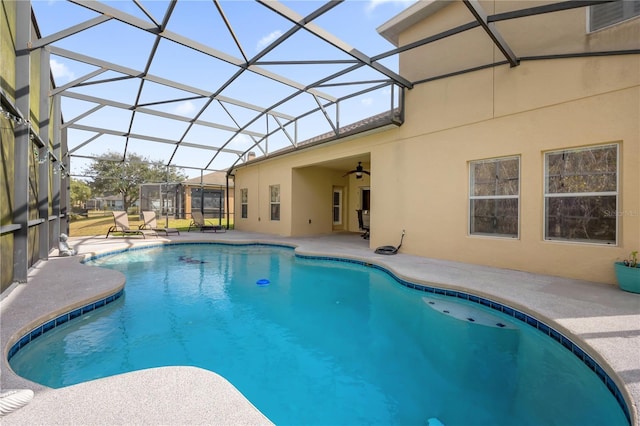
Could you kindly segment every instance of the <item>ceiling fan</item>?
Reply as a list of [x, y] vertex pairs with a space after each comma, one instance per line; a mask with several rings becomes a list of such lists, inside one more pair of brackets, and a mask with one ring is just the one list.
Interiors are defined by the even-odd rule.
[[363, 169], [361, 162], [358, 162], [358, 166], [355, 169], [350, 171], [346, 173], [343, 177], [345, 177], [351, 174], [355, 173], [356, 177], [356, 179], [360, 179], [364, 176], [362, 175], [365, 174], [370, 175], [370, 172]]

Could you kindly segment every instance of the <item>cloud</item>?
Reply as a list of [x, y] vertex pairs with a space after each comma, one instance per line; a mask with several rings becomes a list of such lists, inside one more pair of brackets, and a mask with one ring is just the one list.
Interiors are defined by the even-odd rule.
[[268, 45], [273, 41], [282, 35], [282, 32], [279, 30], [277, 30], [272, 32], [266, 36], [262, 37], [258, 42], [256, 47], [256, 51], [260, 51]]
[[195, 110], [195, 105], [190, 101], [186, 101], [181, 103], [175, 107], [174, 112], [177, 114], [184, 115], [188, 115]]
[[369, 97], [361, 100], [361, 103], [362, 105], [367, 107], [372, 105], [374, 101], [373, 98]]
[[64, 63], [58, 62], [54, 59], [50, 59], [50, 68], [55, 80], [59, 83], [62, 82], [68, 82], [76, 78], [74, 72], [69, 69]]
[[367, 13], [372, 13], [377, 7], [381, 5], [390, 3], [396, 6], [400, 6], [404, 8], [415, 2], [417, 0], [369, 0], [367, 4], [365, 9]]

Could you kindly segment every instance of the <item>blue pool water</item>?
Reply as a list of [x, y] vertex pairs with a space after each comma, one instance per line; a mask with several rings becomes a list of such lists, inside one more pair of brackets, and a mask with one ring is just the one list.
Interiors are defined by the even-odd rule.
[[622, 425], [629, 424], [619, 405], [597, 376], [560, 344], [518, 320], [474, 303], [406, 288], [379, 269], [351, 263], [295, 257], [292, 249], [262, 246], [198, 245], [166, 246], [123, 253], [93, 260], [88, 264], [120, 270], [128, 277], [124, 296], [111, 304], [68, 322], [35, 339], [9, 360], [13, 369], [22, 376], [55, 389], [111, 375], [157, 366], [188, 365], [208, 369], [225, 377], [274, 423], [281, 425], [426, 425], [433, 418], [446, 425], [488, 424], [493, 425]]

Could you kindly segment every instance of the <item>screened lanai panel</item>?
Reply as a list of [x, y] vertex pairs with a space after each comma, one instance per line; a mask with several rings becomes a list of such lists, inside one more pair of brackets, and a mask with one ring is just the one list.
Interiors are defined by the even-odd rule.
[[[277, 103], [282, 99], [299, 92], [300, 88], [291, 86], [268, 77], [253, 71], [257, 69], [253, 66], [250, 71], [242, 73], [235, 81], [223, 90], [222, 95], [228, 97], [236, 99], [249, 99], [251, 104], [255, 105], [264, 110]], [[280, 110], [276, 106], [275, 113]]]
[[[369, 91], [358, 96], [348, 98], [340, 102], [340, 127], [345, 126], [371, 118], [386, 113], [390, 116], [392, 107], [391, 86], [387, 86], [373, 91]], [[396, 98], [393, 103], [395, 108], [398, 104]]]
[[[101, 129], [108, 129], [123, 134], [127, 132], [130, 124], [132, 113], [131, 111], [119, 108], [115, 108], [110, 106], [100, 106], [100, 108], [88, 115], [80, 117], [78, 120], [70, 124], [70, 127], [76, 129], [93, 130], [98, 131]], [[81, 111], [79, 115], [83, 113]]]
[[[228, 30], [224, 21], [214, 1], [193, 1], [191, 2], [177, 2], [173, 11], [168, 28], [172, 31], [182, 35], [188, 38], [238, 58], [242, 57], [241, 52], [233, 38], [232, 34]], [[167, 2], [157, 2], [165, 5], [158, 16], [161, 19], [169, 3]], [[225, 11], [228, 7], [226, 1], [222, 6]]]
[[256, 134], [260, 134], [265, 136], [272, 132], [280, 127], [278, 124], [279, 123], [283, 126], [291, 127], [293, 121], [289, 119], [280, 117], [275, 117], [270, 114], [264, 114], [257, 119], [251, 123], [247, 125], [246, 129]]
[[[61, 39], [55, 43], [56, 47], [68, 50], [78, 54], [85, 55], [123, 66], [143, 70], [150, 50], [153, 45], [155, 37], [149, 33], [143, 32], [127, 24], [111, 19], [81, 32]], [[117, 40], [135, 40], [135, 43], [127, 43], [125, 49], [123, 44], [113, 41], [117, 33]], [[71, 15], [75, 14], [79, 7], [75, 6]], [[98, 17], [98, 14], [92, 13], [92, 17]]]
[[[259, 147], [252, 148], [251, 151], [255, 153], [257, 157], [263, 157], [265, 152], [269, 152], [272, 153], [285, 148], [290, 148], [294, 145], [286, 134], [282, 131], [277, 131], [261, 142]], [[289, 134], [292, 138], [294, 135], [292, 129]]]
[[335, 131], [334, 129], [321, 110], [319, 111], [301, 118], [297, 120], [298, 126], [298, 141], [305, 141], [314, 137], [315, 136]]
[[228, 115], [231, 119], [234, 124], [238, 129], [243, 128], [256, 119], [261, 115], [261, 108], [257, 107], [255, 108], [249, 108], [245, 106], [239, 105], [235, 103], [224, 101], [220, 101], [219, 104]]
[[[291, 26], [284, 18], [272, 13], [268, 13], [264, 7], [256, 2], [252, 2], [222, 1], [220, 5], [237, 40], [248, 60], [253, 58], [266, 47], [291, 28]], [[308, 3], [316, 3], [310, 7], [318, 7], [320, 4], [313, 2]]]
[[[183, 143], [193, 143], [212, 148], [220, 148], [226, 142], [235, 136], [237, 134], [232, 131], [219, 129], [211, 127], [198, 125], [192, 125], [185, 137]], [[228, 148], [235, 149], [232, 146]]]
[[[251, 149], [254, 144], [262, 139], [262, 137], [257, 137], [245, 134], [240, 134], [231, 137], [229, 141], [226, 149], [235, 151], [239, 154], [247, 150]], [[227, 142], [226, 140], [224, 141], [220, 140], [220, 142]], [[222, 143], [219, 144], [222, 145]]]
[[[399, 93], [425, 80], [508, 62], [515, 67], [520, 57], [607, 51], [612, 36], [627, 40], [629, 49], [639, 49], [638, 38], [624, 32], [626, 27], [590, 36], [588, 44], [578, 43], [581, 31], [573, 38], [565, 36], [568, 30], [581, 27], [584, 34], [589, 9], [583, 6], [563, 11], [556, 10], [578, 4], [548, 1], [456, 2], [416, 2], [409, 6], [426, 18], [422, 23], [386, 33], [397, 15], [409, 4], [392, 2], [222, 1], [140, 1], [32, 2], [42, 36], [33, 47], [46, 46], [51, 52], [56, 84], [73, 97], [84, 97], [89, 107], [72, 115], [62, 107], [65, 121], [86, 114], [77, 123], [89, 123], [111, 135], [123, 132], [122, 118], [109, 120], [109, 108], [121, 108], [132, 115], [121, 139], [133, 138], [167, 145], [166, 140], [174, 141], [178, 149], [162, 161], [175, 165], [181, 148], [205, 151], [206, 163], [218, 163], [221, 157], [208, 151], [220, 149], [232, 154], [253, 149], [257, 155], [269, 155], [273, 150], [334, 133], [337, 128], [370, 121], [402, 106]], [[411, 53], [404, 55], [402, 67], [398, 63], [398, 53], [406, 48]], [[536, 33], [518, 31], [521, 23], [529, 25]], [[490, 29], [480, 28], [484, 18], [493, 23]], [[516, 19], [499, 15], [517, 11]], [[95, 146], [85, 140], [70, 145]]]
[[155, 140], [154, 141], [144, 140], [136, 138], [128, 138], [128, 151], [146, 157], [152, 161], [159, 161], [163, 163], [165, 162], [165, 158], [169, 158], [175, 149], [176, 145], [169, 140], [166, 140], [166, 143], [159, 142]]
[[[177, 114], [186, 116], [192, 118], [196, 114], [191, 112], [203, 108], [208, 98], [201, 94], [197, 94], [187, 91], [154, 82], [155, 81], [145, 80], [139, 99], [139, 104], [145, 108], [164, 112]], [[180, 106], [185, 103], [193, 104], [194, 110]]]
[[217, 91], [220, 86], [231, 78], [239, 70], [236, 66], [217, 58], [176, 42], [162, 39], [159, 44], [149, 68], [149, 73], [173, 81], [200, 89], [211, 94]]
[[167, 124], [167, 119], [163, 117], [139, 112], [136, 112], [134, 121], [131, 127], [131, 133], [148, 135], [166, 139], [177, 140], [182, 136], [190, 124], [186, 121], [172, 120], [169, 126]]
[[64, 96], [73, 96], [77, 93], [76, 97], [82, 99], [82, 96], [86, 96], [91, 101], [92, 99], [96, 101], [105, 99], [112, 103], [120, 103], [125, 104], [119, 106], [131, 106], [135, 104], [137, 91], [139, 86], [139, 80], [131, 78], [126, 78], [121, 80], [109, 81], [105, 81], [101, 83], [78, 85], [64, 92]]
[[[327, 76], [341, 73], [348, 68], [355, 64], [347, 59], [348, 62], [327, 61], [298, 63], [294, 64], [289, 64], [279, 61], [272, 61], [266, 60], [259, 63], [262, 68], [271, 72], [279, 74], [290, 79], [295, 79], [306, 85], [314, 85]], [[327, 93], [327, 91], [319, 88], [323, 93]]]
[[[208, 162], [213, 155], [215, 151], [211, 150], [211, 151], [185, 146], [178, 146], [171, 160], [171, 165], [182, 167], [187, 166], [193, 167], [199, 169], [205, 169]], [[236, 159], [239, 157], [232, 154], [232, 158]]]
[[[333, 96], [312, 87], [329, 75], [342, 75], [346, 67], [358, 61], [344, 44], [310, 23], [320, 15], [331, 12], [337, 3], [326, 7], [321, 3], [275, 5], [258, 2], [180, 2], [93, 2], [65, 5], [66, 9], [77, 6], [82, 11], [81, 18], [68, 22], [68, 26], [92, 22], [80, 30], [61, 35], [64, 26], [42, 28], [53, 55], [60, 58], [60, 67], [75, 64], [84, 68], [66, 95], [87, 104], [84, 110], [78, 108], [77, 119], [69, 128], [94, 131], [94, 135], [75, 144], [77, 153], [124, 145], [126, 150], [149, 149], [154, 142], [165, 145], [161, 150], [165, 154], [170, 140], [176, 144], [166, 163], [176, 164], [192, 156], [185, 153], [222, 149], [221, 154], [212, 153], [208, 162], [211, 166], [229, 153], [236, 162], [238, 154], [254, 148], [266, 156], [271, 149], [295, 145], [302, 138], [334, 129], [340, 121]], [[296, 116], [305, 122], [317, 121], [319, 128], [298, 136]], [[289, 113], [282, 113], [278, 106], [295, 97], [297, 106]], [[302, 28], [299, 19], [309, 13], [316, 13]], [[102, 41], [76, 45], [93, 36]], [[155, 29], [162, 24], [166, 26], [160, 36]], [[97, 145], [106, 136], [111, 137], [109, 143]], [[125, 49], [121, 61], [116, 54]], [[314, 62], [315, 68], [301, 62]], [[111, 143], [117, 134], [121, 140]], [[121, 35], [126, 43], [116, 41]], [[110, 121], [111, 115], [120, 117]]]
[[214, 159], [206, 164], [206, 168], [212, 170], [225, 170], [229, 164], [232, 164], [237, 161], [240, 157], [236, 154], [225, 152], [219, 152]]
[[46, 3], [38, 4], [34, 2], [32, 6], [36, 13], [36, 17], [41, 35], [44, 37], [64, 30], [96, 17], [99, 15], [94, 12], [85, 8], [80, 8], [72, 3], [68, 2], [60, 2], [53, 8], [51, 3]]
[[312, 85], [330, 75], [338, 73], [354, 65], [358, 61], [340, 50], [328, 45], [312, 35], [305, 31], [298, 31], [284, 41], [276, 48], [266, 54], [258, 63], [261, 67], [306, 85]]
[[381, 84], [390, 84], [390, 79], [374, 70], [364, 67], [360, 67], [345, 74], [339, 75], [322, 83], [319, 89], [331, 95], [337, 99], [369, 89], [375, 88]]
[[[410, 6], [413, 2], [390, 4], [385, 4], [381, 2], [369, 2], [345, 1], [335, 8], [317, 18], [314, 23], [339, 39], [369, 56], [373, 56], [392, 49], [396, 47], [379, 34], [377, 29], [386, 19], [379, 19], [381, 14], [386, 13], [391, 9], [395, 9], [398, 13], [403, 9]], [[302, 14], [310, 13], [297, 10], [299, 4], [308, 2], [291, 2], [288, 6]], [[390, 69], [398, 72], [397, 57], [395, 57], [394, 64]], [[364, 15], [363, 20], [354, 23], [354, 17]], [[352, 31], [357, 24], [358, 31]], [[389, 19], [393, 15], [388, 15]]]
[[83, 140], [83, 142], [79, 144], [69, 144], [70, 154], [77, 156], [84, 156], [101, 155], [109, 151], [113, 151], [124, 152], [125, 138], [117, 135], [88, 132], [70, 128], [68, 137], [69, 139], [73, 138], [74, 140]]
[[[318, 103], [315, 97], [309, 93], [303, 92], [287, 100], [278, 106], [278, 111], [284, 114], [286, 114], [294, 118], [308, 111], [311, 111], [318, 108]], [[284, 126], [284, 120], [280, 120]], [[324, 99], [324, 103], [329, 102]]]
[[[199, 117], [200, 120], [212, 123], [216, 123], [222, 126], [235, 129], [239, 129], [239, 125], [237, 119], [233, 116], [231, 114], [230, 108], [235, 109], [235, 107], [231, 107], [227, 104], [217, 99], [216, 99], [209, 103], [209, 104]], [[256, 115], [252, 112], [249, 112], [249, 119]]]

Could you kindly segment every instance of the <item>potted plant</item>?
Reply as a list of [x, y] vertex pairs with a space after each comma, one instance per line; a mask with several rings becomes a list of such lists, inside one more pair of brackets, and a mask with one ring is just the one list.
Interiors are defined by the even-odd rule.
[[629, 258], [621, 262], [615, 262], [615, 272], [619, 287], [625, 291], [636, 293], [640, 293], [640, 264], [638, 261], [638, 251], [632, 251]]

